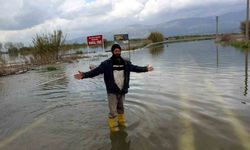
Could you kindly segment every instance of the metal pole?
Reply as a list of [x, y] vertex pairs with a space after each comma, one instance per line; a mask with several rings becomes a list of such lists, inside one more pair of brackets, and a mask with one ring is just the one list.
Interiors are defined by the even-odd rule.
[[247, 42], [249, 39], [249, 0], [247, 0], [247, 4], [246, 17], [245, 31], [245, 38]]
[[88, 46], [87, 52], [88, 58], [88, 64], [90, 67], [90, 58], [89, 53], [90, 49], [89, 51], [89, 44]]
[[130, 47], [130, 41], [128, 39], [128, 43], [129, 55], [129, 60], [131, 60]]
[[103, 40], [103, 46], [102, 44], [103, 48], [103, 52], [105, 52], [105, 48], [104, 41], [104, 37]]
[[216, 16], [216, 40], [218, 37], [218, 16]]
[[[216, 40], [218, 40], [218, 16], [216, 16]], [[218, 49], [218, 45], [216, 45], [217, 61], [217, 68], [219, 65], [219, 59], [218, 52], [219, 54]]]

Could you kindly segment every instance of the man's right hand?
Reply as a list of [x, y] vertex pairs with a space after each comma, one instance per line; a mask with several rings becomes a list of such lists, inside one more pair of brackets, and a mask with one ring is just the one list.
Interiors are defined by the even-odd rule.
[[78, 80], [82, 79], [83, 77], [84, 79], [84, 73], [80, 71], [78, 71], [78, 73], [74, 75], [74, 78]]

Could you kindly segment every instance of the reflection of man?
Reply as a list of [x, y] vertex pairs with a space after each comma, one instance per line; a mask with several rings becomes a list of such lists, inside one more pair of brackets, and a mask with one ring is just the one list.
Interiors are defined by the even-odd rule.
[[111, 150], [129, 150], [130, 146], [130, 141], [128, 140], [127, 139], [128, 134], [125, 132], [127, 131], [121, 130], [117, 132], [110, 132], [110, 136], [111, 142], [112, 147]]
[[108, 122], [109, 126], [112, 131], [117, 131], [119, 130], [118, 125], [125, 126], [125, 122], [124, 109], [123, 103], [125, 98], [125, 94], [128, 92], [130, 76], [130, 72], [143, 72], [152, 71], [153, 69], [152, 65], [148, 65], [144, 67], [137, 66], [132, 64], [131, 62], [126, 60], [121, 57], [121, 48], [118, 44], [114, 44], [111, 48], [112, 53], [112, 57], [104, 61], [97, 67], [92, 69], [91, 71], [85, 72], [78, 71], [78, 74], [75, 74], [74, 77], [79, 80], [81, 79], [94, 77], [100, 74], [104, 74], [104, 79], [108, 96], [109, 110], [109, 117]]

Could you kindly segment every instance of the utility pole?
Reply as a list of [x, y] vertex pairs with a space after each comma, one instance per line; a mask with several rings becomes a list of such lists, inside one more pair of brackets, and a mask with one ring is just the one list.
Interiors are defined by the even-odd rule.
[[216, 16], [216, 40], [218, 37], [218, 16]]
[[[218, 39], [218, 16], [216, 16], [216, 40], [215, 41], [219, 40]], [[219, 56], [218, 46], [216, 43], [216, 47], [217, 59], [217, 68], [219, 65], [219, 57], [218, 54]]]
[[248, 41], [249, 39], [249, 0], [247, 0], [247, 4], [246, 17], [245, 30], [245, 40]]

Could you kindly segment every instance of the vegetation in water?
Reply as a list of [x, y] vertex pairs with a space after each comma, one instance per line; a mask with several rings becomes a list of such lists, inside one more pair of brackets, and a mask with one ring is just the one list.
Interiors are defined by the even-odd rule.
[[58, 70], [56, 67], [52, 66], [48, 66], [46, 69], [48, 70], [46, 71], [53, 71]]

